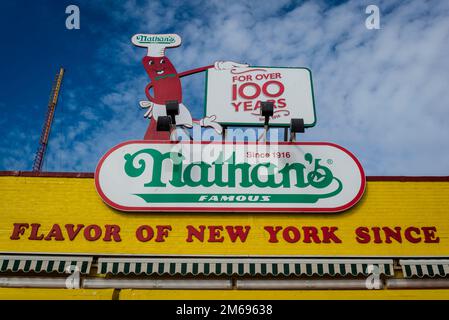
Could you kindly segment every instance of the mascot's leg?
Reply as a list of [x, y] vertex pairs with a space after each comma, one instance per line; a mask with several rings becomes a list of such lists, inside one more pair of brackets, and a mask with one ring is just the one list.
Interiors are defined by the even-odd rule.
[[144, 137], [144, 140], [157, 141], [166, 141], [170, 140], [170, 133], [167, 131], [157, 131], [157, 121], [158, 117], [162, 115], [166, 115], [166, 110], [165, 106], [156, 104], [154, 104], [153, 109], [153, 116], [151, 119]]
[[[176, 139], [178, 135], [182, 137], [182, 132], [190, 138], [190, 134], [187, 128], [192, 128], [193, 126], [193, 120], [189, 110], [188, 109], [182, 102], [180, 105], [179, 103], [179, 113], [176, 117], [175, 115], [176, 124], [178, 127], [176, 131], [172, 133], [175, 134], [174, 138]], [[183, 140], [183, 138], [180, 139]]]
[[[145, 136], [145, 140], [171, 140], [177, 140], [177, 130], [173, 130], [171, 133], [159, 131], [156, 131], [157, 119], [162, 116], [167, 116], [166, 107], [163, 105], [154, 104], [153, 111], [153, 117], [149, 128]], [[184, 126], [182, 127], [192, 128], [193, 122], [191, 115], [189, 111], [185, 105], [181, 103], [179, 106], [179, 114], [175, 118], [177, 126]], [[155, 126], [152, 130], [152, 134], [149, 133], [151, 127]]]
[[[185, 105], [181, 103], [180, 105], [179, 103], [179, 114], [175, 116], [176, 124], [178, 126], [185, 126], [189, 128], [193, 127], [193, 122], [192, 117], [189, 111]], [[161, 105], [155, 104], [153, 108], [153, 118], [157, 119], [161, 116], [167, 116], [166, 109], [165, 105]]]
[[143, 139], [145, 140], [154, 141], [166, 141], [170, 140], [170, 133], [167, 131], [157, 131], [157, 122], [155, 118], [151, 118], [149, 122], [149, 124], [147, 130]]
[[179, 103], [179, 113], [175, 118], [177, 126], [178, 125], [184, 126], [190, 128], [192, 128], [193, 124], [193, 120], [189, 110], [188, 109], [182, 102], [180, 105]]

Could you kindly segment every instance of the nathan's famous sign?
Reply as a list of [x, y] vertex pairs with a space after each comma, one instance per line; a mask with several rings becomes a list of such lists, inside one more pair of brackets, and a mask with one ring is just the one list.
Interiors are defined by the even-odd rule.
[[363, 170], [354, 156], [341, 147], [326, 143], [290, 143], [271, 145], [267, 147], [255, 144], [189, 143], [162, 143], [142, 141], [124, 143], [112, 149], [101, 159], [96, 172], [96, 186], [104, 201], [116, 209], [127, 211], [258, 211], [277, 211], [304, 212], [311, 211], [332, 212], [345, 210], [357, 202], [363, 193], [365, 182]]
[[[261, 212], [338, 212], [350, 208], [362, 197], [365, 186], [365, 176], [360, 163], [349, 151], [332, 143], [260, 142], [182, 142], [172, 141], [177, 128], [191, 128], [195, 122], [203, 127], [211, 127], [220, 134], [223, 130], [222, 125], [237, 124], [256, 126], [263, 125], [267, 128], [268, 118], [275, 127], [293, 123], [293, 118], [300, 118], [304, 127], [315, 125], [315, 114], [310, 70], [303, 68], [284, 68], [254, 67], [230, 61], [219, 61], [211, 65], [179, 73], [165, 55], [165, 48], [178, 47], [182, 40], [177, 34], [137, 34], [131, 38], [134, 45], [147, 48], [149, 53], [141, 60], [151, 81], [144, 90], [148, 101], [140, 101], [140, 107], [147, 109], [144, 117], [151, 119], [144, 140], [124, 142], [113, 148], [104, 155], [98, 164], [95, 175], [96, 188], [104, 202], [116, 209], [124, 211], [170, 211], [183, 212], [187, 211], [230, 212], [246, 211]], [[201, 120], [194, 120], [183, 102], [181, 78], [188, 75], [207, 70], [208, 83], [207, 90], [206, 114]], [[164, 130], [171, 131], [170, 138], [159, 134]], [[271, 107], [267, 117], [266, 106]]]

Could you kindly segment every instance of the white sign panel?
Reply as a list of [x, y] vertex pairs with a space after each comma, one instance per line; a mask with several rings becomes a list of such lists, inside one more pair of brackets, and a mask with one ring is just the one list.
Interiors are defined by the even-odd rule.
[[118, 145], [105, 154], [98, 164], [95, 175], [95, 182], [98, 193], [106, 203], [116, 209], [124, 211], [227, 212], [337, 212], [345, 210], [354, 205], [362, 196], [365, 188], [365, 177], [361, 165], [353, 155], [342, 147], [329, 143], [280, 143], [276, 144], [236, 143], [155, 142], [143, 141], [130, 141]]
[[216, 121], [224, 125], [262, 126], [265, 120], [260, 114], [260, 103], [266, 101], [272, 101], [274, 105], [274, 114], [270, 120], [270, 125], [279, 126], [289, 126], [291, 118], [302, 118], [306, 127], [313, 127], [316, 121], [312, 79], [310, 70], [305, 68], [246, 67], [248, 68], [236, 68], [229, 70], [222, 70], [208, 69], [207, 74], [206, 107], [205, 116], [216, 116]]

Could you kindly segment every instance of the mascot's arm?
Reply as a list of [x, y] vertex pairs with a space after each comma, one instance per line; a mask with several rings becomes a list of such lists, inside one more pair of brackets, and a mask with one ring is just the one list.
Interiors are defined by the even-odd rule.
[[153, 83], [150, 82], [146, 87], [145, 89], [145, 93], [149, 101], [153, 103], [158, 103], [154, 100], [156, 99], [152, 96], [151, 95], [149, 91], [153, 86]]
[[206, 69], [214, 68], [214, 65], [208, 65], [210, 66], [206, 66], [190, 70], [182, 72], [179, 75], [179, 77], [182, 77], [197, 73], [202, 72], [208, 70]]
[[230, 70], [236, 68], [244, 68], [249, 67], [249, 64], [243, 64], [232, 61], [217, 61], [212, 65], [206, 66], [186, 71], [182, 72], [177, 76], [181, 77], [201, 72], [208, 70], [206, 69], [214, 68], [217, 70]]

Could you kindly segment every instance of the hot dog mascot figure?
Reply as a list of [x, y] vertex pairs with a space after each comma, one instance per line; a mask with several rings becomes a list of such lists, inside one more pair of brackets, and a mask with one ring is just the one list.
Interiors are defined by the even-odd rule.
[[[207, 117], [200, 120], [193, 120], [191, 114], [187, 107], [183, 104], [182, 87], [180, 79], [185, 76], [205, 71], [210, 68], [214, 68], [218, 70], [222, 70], [243, 67], [247, 67], [247, 64], [242, 64], [230, 61], [218, 61], [211, 65], [178, 73], [168, 57], [164, 56], [166, 48], [173, 48], [181, 46], [181, 39], [179, 35], [175, 34], [135, 34], [131, 40], [134, 45], [140, 47], [144, 47], [148, 49], [147, 54], [142, 60], [142, 62], [151, 82], [145, 87], [145, 93], [148, 101], [140, 101], [141, 108], [149, 108], [144, 117], [153, 119], [150, 124], [144, 139], [148, 137], [151, 130], [155, 130], [157, 119], [162, 116], [167, 116], [165, 103], [168, 101], [177, 101], [179, 105], [179, 114], [175, 116], [176, 125], [189, 128], [192, 128], [194, 121], [204, 127], [213, 127], [220, 135], [222, 131], [221, 125], [215, 121], [215, 116]], [[149, 92], [153, 88], [153, 95]]]

